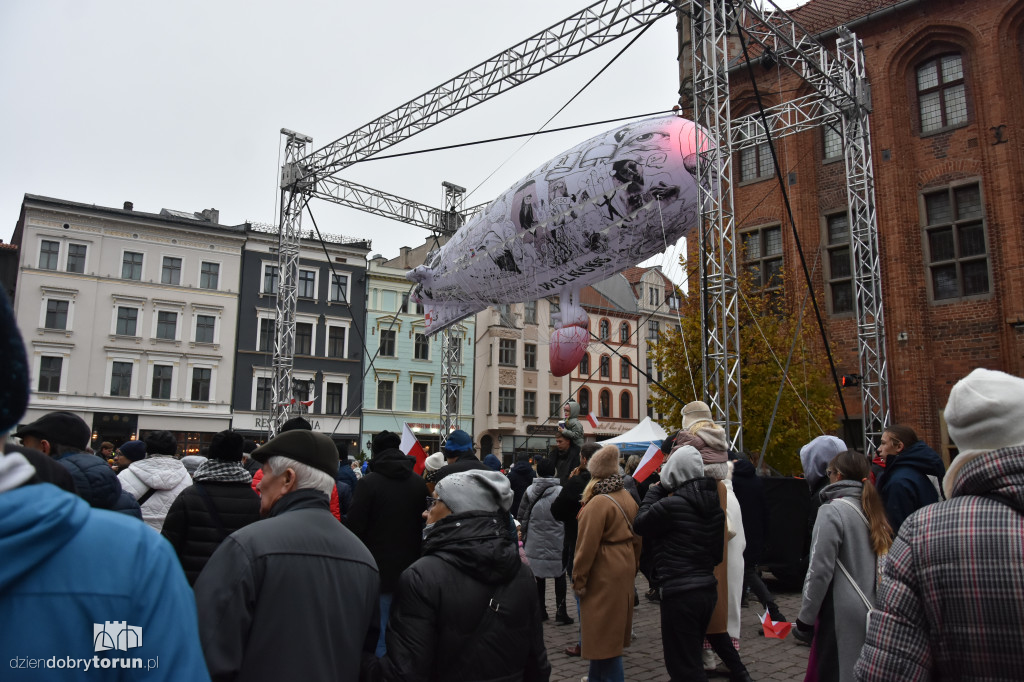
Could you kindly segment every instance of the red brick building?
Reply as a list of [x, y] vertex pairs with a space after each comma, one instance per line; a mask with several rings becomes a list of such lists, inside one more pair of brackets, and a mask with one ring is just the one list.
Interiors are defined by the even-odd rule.
[[[976, 366], [1024, 375], [1024, 113], [1024, 0], [812, 0], [789, 14], [826, 46], [834, 46], [837, 25], [845, 24], [863, 41], [873, 106], [871, 127], [892, 422], [907, 424], [945, 457], [954, 455], [941, 417], [951, 386]], [[798, 233], [813, 276], [828, 333], [844, 373], [856, 373], [858, 366], [842, 142], [835, 133], [818, 129], [777, 140], [777, 150]], [[798, 275], [800, 265], [781, 190], [765, 147], [744, 150], [734, 161], [735, 216], [744, 267], [758, 269], [767, 286], [780, 266]], [[752, 66], [766, 107], [809, 90], [786, 68]], [[730, 71], [733, 117], [756, 112], [756, 99], [745, 64]], [[799, 302], [805, 290], [802, 277], [793, 277], [787, 300]], [[855, 388], [845, 390], [851, 417], [859, 417], [860, 400]]]

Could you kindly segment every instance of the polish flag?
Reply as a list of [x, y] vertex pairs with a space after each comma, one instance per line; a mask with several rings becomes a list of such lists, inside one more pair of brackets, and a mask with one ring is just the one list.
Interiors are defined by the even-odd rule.
[[405, 455], [414, 457], [416, 461], [414, 467], [414, 471], [417, 475], [421, 475], [425, 467], [425, 462], [427, 455], [415, 436], [407, 423], [403, 424], [403, 433], [400, 445], [400, 449]]
[[312, 406], [314, 404], [315, 400], [315, 394], [310, 400], [306, 401], [299, 401], [300, 404], [308, 408]]
[[793, 623], [788, 622], [772, 621], [767, 610], [761, 618], [765, 638], [785, 639], [793, 627]]
[[595, 413], [590, 411], [586, 418], [592, 427], [593, 428], [597, 428], [600, 422], [599, 422]]
[[647, 479], [664, 461], [664, 455], [657, 444], [651, 443], [644, 455], [639, 465], [632, 475], [635, 481], [641, 482]]

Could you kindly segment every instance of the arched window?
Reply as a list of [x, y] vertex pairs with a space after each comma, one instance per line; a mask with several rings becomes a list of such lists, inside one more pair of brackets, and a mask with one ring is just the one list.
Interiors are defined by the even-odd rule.
[[590, 372], [589, 365], [589, 354], [585, 352], [581, 359], [579, 367], [579, 371], [582, 376], [589, 376]]
[[631, 335], [630, 330], [630, 325], [626, 322], [622, 322], [620, 326], [620, 343], [629, 343]]
[[607, 341], [610, 337], [610, 324], [608, 320], [602, 319], [599, 324], [599, 338], [603, 341]]
[[967, 105], [962, 57], [959, 53], [947, 53], [930, 59], [916, 68], [916, 83], [921, 129], [922, 134], [967, 122]]
[[610, 378], [610, 356], [606, 355], [602, 355], [600, 361], [600, 376], [603, 378]]
[[603, 418], [611, 418], [610, 405], [611, 395], [609, 390], [603, 390], [600, 394], [600, 412], [599, 416]]
[[631, 418], [631, 394], [627, 391], [623, 391], [620, 395], [620, 418], [627, 419]]
[[631, 364], [630, 359], [627, 357], [621, 360], [620, 369], [620, 378], [625, 381], [631, 381]]
[[580, 415], [586, 415], [590, 413], [590, 393], [588, 388], [580, 388], [577, 394], [577, 401], [580, 406]]

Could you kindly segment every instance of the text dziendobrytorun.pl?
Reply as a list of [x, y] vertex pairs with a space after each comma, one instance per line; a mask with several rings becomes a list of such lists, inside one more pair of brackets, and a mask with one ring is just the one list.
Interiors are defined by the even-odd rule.
[[95, 656], [91, 658], [74, 658], [69, 656], [61, 657], [53, 656], [48, 658], [24, 658], [18, 657], [10, 659], [10, 668], [15, 669], [61, 669], [76, 670], [80, 669], [86, 671], [98, 669], [127, 669], [156, 670], [159, 665], [159, 657], [147, 659], [137, 658], [115, 658]]

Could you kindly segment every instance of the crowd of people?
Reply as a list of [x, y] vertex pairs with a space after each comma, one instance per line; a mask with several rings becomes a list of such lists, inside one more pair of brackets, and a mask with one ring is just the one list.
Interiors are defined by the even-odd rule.
[[[419, 474], [391, 431], [376, 435], [366, 474], [340, 459], [335, 443], [299, 418], [259, 448], [232, 431], [218, 433], [199, 462], [178, 457], [175, 435], [163, 430], [93, 454], [89, 426], [72, 412], [53, 412], [18, 427], [27, 403], [28, 366], [21, 339], [7, 332], [1, 353], [0, 431], [21, 441], [5, 444], [0, 466], [0, 644], [12, 668], [43, 668], [56, 658], [78, 671], [145, 658], [151, 679], [278, 680], [549, 680], [552, 655], [581, 656], [589, 661], [588, 682], [621, 681], [631, 676], [622, 656], [632, 640], [637, 574], [642, 571], [660, 608], [665, 670], [671, 680], [702, 680], [719, 658], [733, 680], [752, 679], [739, 651], [741, 604], [750, 592], [777, 621], [785, 620], [756, 567], [767, 530], [764, 495], [750, 462], [728, 450], [726, 436], [702, 401], [682, 409], [682, 428], [664, 442], [661, 471], [638, 483], [616, 447], [583, 442], [578, 406], [570, 402], [554, 445], [545, 456], [519, 455], [506, 473], [491, 452], [479, 458], [471, 434], [456, 429]], [[809, 644], [807, 680], [1020, 679], [1024, 664], [1024, 458], [1024, 379], [978, 368], [953, 387], [943, 416], [959, 452], [949, 467], [905, 425], [887, 427], [875, 462], [833, 436], [817, 437], [800, 450], [813, 501], [807, 574], [793, 636]], [[138, 646], [98, 646], [94, 628], [104, 623], [139, 628]], [[547, 651], [543, 638], [549, 580], [554, 585], [554, 626], [567, 626], [565, 651]]]

